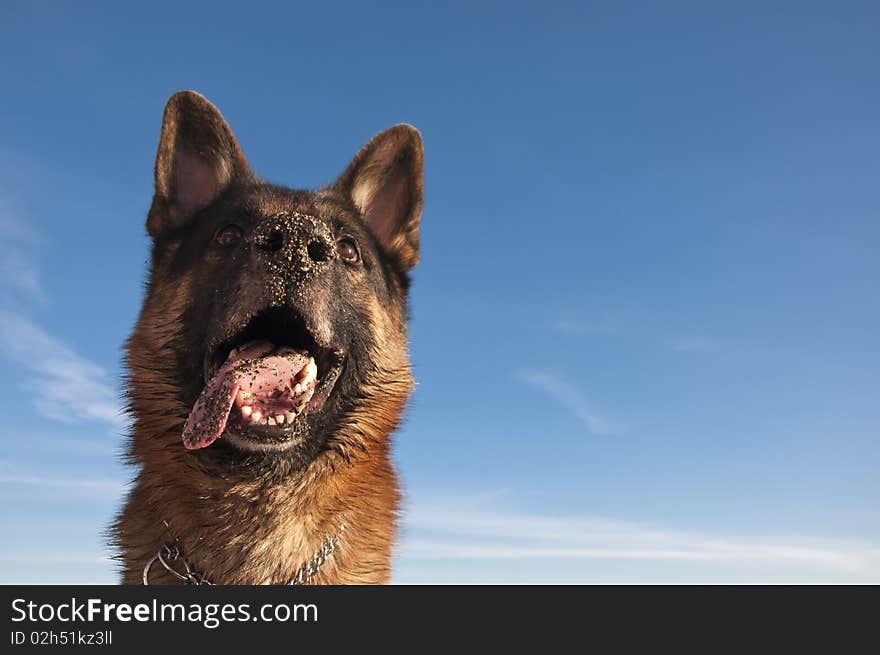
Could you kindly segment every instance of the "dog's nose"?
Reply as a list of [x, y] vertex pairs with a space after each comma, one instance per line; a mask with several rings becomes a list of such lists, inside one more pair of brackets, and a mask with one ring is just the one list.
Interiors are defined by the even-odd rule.
[[297, 213], [269, 216], [261, 222], [253, 232], [252, 241], [256, 249], [268, 260], [304, 271], [309, 270], [333, 259], [335, 255], [335, 245], [329, 229], [325, 223], [311, 216]]
[[308, 255], [311, 260], [316, 263], [326, 262], [333, 258], [334, 254], [332, 241], [326, 240], [318, 236], [308, 243], [307, 250]]
[[281, 250], [284, 245], [285, 240], [283, 232], [273, 225], [269, 230], [256, 230], [253, 241], [257, 248], [269, 253]]

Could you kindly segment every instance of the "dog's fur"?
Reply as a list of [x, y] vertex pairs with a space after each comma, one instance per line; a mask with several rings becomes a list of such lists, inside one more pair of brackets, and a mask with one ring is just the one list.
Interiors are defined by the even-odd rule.
[[[213, 105], [195, 92], [180, 92], [166, 104], [155, 169], [155, 192], [146, 227], [153, 239], [151, 269], [140, 317], [127, 343], [127, 397], [133, 422], [128, 457], [140, 468], [125, 505], [112, 529], [122, 566], [122, 583], [139, 585], [146, 562], [165, 544], [174, 544], [197, 571], [216, 584], [285, 584], [344, 520], [345, 530], [334, 553], [310, 582], [322, 584], [385, 583], [390, 579], [390, 563], [400, 494], [389, 451], [389, 436], [397, 426], [413, 384], [406, 349], [408, 273], [419, 259], [418, 229], [422, 204], [422, 142], [416, 129], [401, 124], [376, 136], [356, 156], [336, 183], [315, 191], [297, 191], [267, 183], [255, 177], [228, 125]], [[187, 451], [180, 440], [184, 423], [205, 382], [204, 362], [210, 350], [264, 310], [296, 314], [315, 341], [345, 351], [342, 371], [324, 407], [297, 424], [298, 436], [289, 448], [267, 452], [237, 450], [224, 437], [205, 449]], [[254, 244], [262, 225], [293, 213], [313, 217], [336, 238], [343, 234], [355, 240], [362, 260], [354, 266], [335, 255], [314, 275], [297, 278], [291, 264], [269, 266]], [[214, 234], [230, 223], [241, 227], [242, 242], [231, 248], [218, 247]], [[150, 584], [178, 582], [157, 565], [150, 574]]]

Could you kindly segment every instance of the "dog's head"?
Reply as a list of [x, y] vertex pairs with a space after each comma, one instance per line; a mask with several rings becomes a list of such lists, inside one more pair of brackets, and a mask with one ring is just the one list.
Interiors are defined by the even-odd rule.
[[134, 456], [155, 448], [177, 448], [205, 466], [223, 467], [224, 472], [237, 465], [302, 467], [327, 448], [345, 453], [368, 449], [371, 440], [383, 440], [396, 425], [412, 385], [406, 350], [406, 297], [409, 271], [418, 261], [418, 228], [422, 203], [422, 144], [417, 130], [401, 124], [376, 136], [361, 150], [334, 184], [314, 191], [295, 190], [266, 183], [253, 174], [228, 124], [214, 106], [195, 92], [174, 94], [166, 106], [155, 168], [155, 193], [146, 226], [153, 241], [151, 270], [143, 310], [128, 344], [129, 398], [135, 421]]

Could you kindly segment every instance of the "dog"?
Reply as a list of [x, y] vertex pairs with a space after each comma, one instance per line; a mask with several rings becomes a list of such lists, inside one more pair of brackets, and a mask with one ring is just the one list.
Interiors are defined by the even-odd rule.
[[419, 226], [423, 202], [423, 148], [420, 133], [404, 123], [376, 135], [356, 155], [335, 183], [316, 190], [297, 190], [264, 182], [253, 173], [232, 131], [216, 107], [196, 92], [184, 91], [171, 96], [165, 108], [155, 166], [155, 190], [145, 226], [153, 244], [143, 307], [125, 347], [127, 405], [132, 422], [126, 459], [139, 467], [126, 501], [111, 530], [124, 584], [380, 584], [389, 582], [401, 493], [390, 455], [390, 437], [398, 426], [414, 384], [407, 349], [407, 302], [411, 270], [419, 260]]

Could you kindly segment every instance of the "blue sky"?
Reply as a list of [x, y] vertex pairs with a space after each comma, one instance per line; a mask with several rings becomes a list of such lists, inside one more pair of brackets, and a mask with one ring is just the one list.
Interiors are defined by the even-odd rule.
[[141, 300], [148, 244], [143, 225], [152, 192], [152, 167], [164, 100], [179, 88], [199, 89], [223, 110], [256, 171], [271, 181], [304, 188], [332, 181], [367, 138], [396, 122], [409, 121], [422, 131], [427, 152], [421, 262], [413, 286], [411, 344], [418, 386], [405, 427], [396, 435], [395, 455], [407, 493], [404, 532], [394, 568], [396, 582], [880, 582], [880, 299], [880, 67], [880, 11], [876, 3], [597, 3], [332, 5], [143, 3], [4, 3], [0, 16], [0, 340], [2, 425], [0, 582], [114, 582], [102, 536], [132, 475], [117, 458], [127, 419], [119, 414], [120, 347], [132, 326]]

